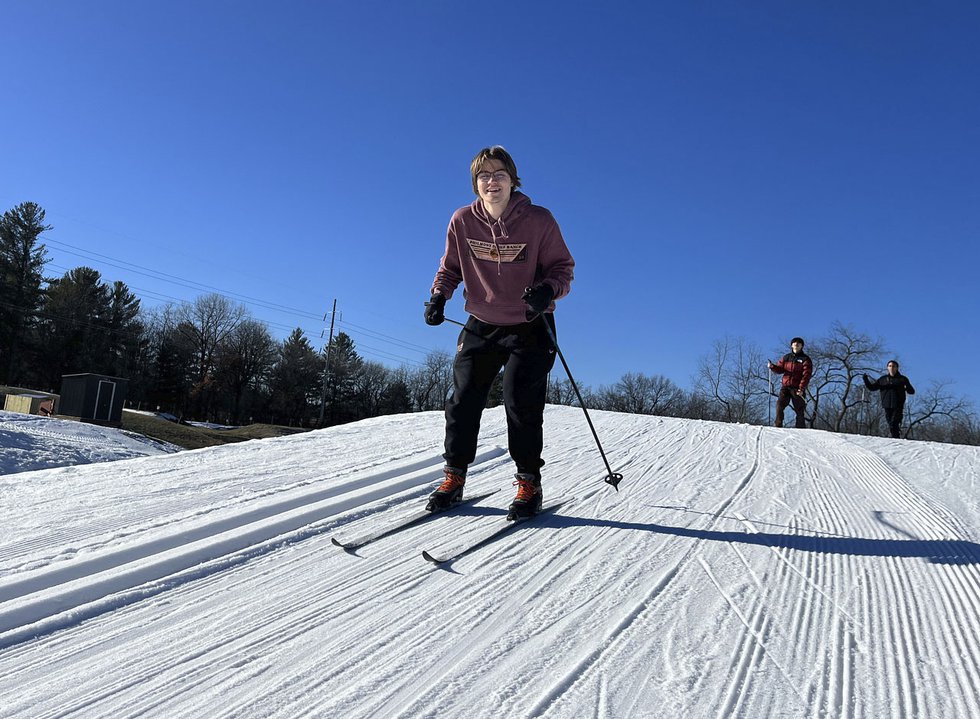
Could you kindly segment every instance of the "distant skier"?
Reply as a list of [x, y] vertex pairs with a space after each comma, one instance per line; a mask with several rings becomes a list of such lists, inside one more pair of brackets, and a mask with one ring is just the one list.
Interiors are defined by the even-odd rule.
[[554, 331], [554, 301], [568, 294], [575, 264], [553, 215], [517, 189], [522, 185], [513, 159], [503, 147], [482, 148], [470, 164], [472, 188], [478, 199], [453, 213], [449, 224], [445, 251], [434, 279], [424, 314], [427, 325], [440, 325], [444, 320], [444, 306], [460, 283], [464, 284], [465, 311], [471, 315], [459, 336], [454, 366], [454, 389], [446, 405], [445, 457], [444, 481], [430, 497], [428, 508], [434, 512], [461, 501], [468, 466], [475, 458], [481, 416], [494, 380], [503, 367], [503, 394], [508, 430], [508, 448], [517, 468], [517, 495], [510, 508], [509, 518], [524, 518], [540, 511], [542, 500], [541, 477], [543, 438], [543, 417], [548, 375], [555, 361], [555, 350], [542, 322], [546, 320]]
[[803, 352], [804, 340], [798, 336], [791, 340], [790, 346], [792, 351], [783, 356], [779, 362], [775, 363], [770, 360], [767, 365], [771, 372], [783, 375], [782, 384], [777, 401], [774, 426], [782, 428], [785, 408], [792, 402], [794, 411], [796, 416], [795, 423], [796, 428], [805, 428], [806, 389], [812, 375], [813, 367], [811, 358]]
[[906, 394], [914, 395], [915, 391], [908, 378], [899, 372], [899, 363], [895, 360], [890, 360], [887, 364], [887, 373], [873, 381], [867, 374], [863, 375], [864, 384], [870, 391], [881, 391], [881, 401], [892, 438], [900, 438], [900, 429], [903, 417]]

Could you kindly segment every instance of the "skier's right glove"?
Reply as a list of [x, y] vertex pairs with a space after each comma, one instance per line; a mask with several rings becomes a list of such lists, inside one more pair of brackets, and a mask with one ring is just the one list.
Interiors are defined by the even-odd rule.
[[445, 321], [444, 310], [446, 302], [446, 297], [440, 293], [434, 293], [425, 305], [424, 318], [426, 323], [431, 326], [436, 326], [441, 324]]

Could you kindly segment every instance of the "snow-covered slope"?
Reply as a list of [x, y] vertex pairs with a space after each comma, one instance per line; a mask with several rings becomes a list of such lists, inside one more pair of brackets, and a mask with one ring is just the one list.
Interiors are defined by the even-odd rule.
[[437, 413], [380, 418], [312, 433], [184, 453], [0, 476], [0, 716], [371, 717], [955, 717], [980, 716], [980, 450], [974, 448], [595, 412], [593, 418], [614, 468], [626, 477], [618, 493], [600, 481], [605, 472], [579, 409], [547, 408], [545, 494], [576, 499], [443, 568], [422, 561], [421, 549], [439, 549], [500, 521], [513, 492], [502, 410], [486, 412], [478, 461], [470, 468], [468, 493], [503, 489], [484, 502], [347, 553], [329, 543], [419, 506], [439, 475], [443, 418]]
[[135, 457], [178, 452], [180, 448], [167, 443], [114, 429], [74, 421], [57, 419], [0, 410], [0, 475], [60, 466], [67, 466], [110, 461]]

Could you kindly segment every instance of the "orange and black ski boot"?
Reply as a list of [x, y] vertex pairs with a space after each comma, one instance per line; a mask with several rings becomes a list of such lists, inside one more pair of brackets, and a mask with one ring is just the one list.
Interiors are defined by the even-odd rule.
[[446, 477], [437, 490], [430, 495], [426, 510], [432, 512], [443, 511], [462, 501], [465, 482], [465, 470], [447, 466], [443, 470]]
[[514, 485], [518, 487], [517, 495], [508, 509], [507, 521], [517, 521], [532, 517], [541, 511], [543, 496], [540, 477], [529, 473], [517, 473], [515, 477]]

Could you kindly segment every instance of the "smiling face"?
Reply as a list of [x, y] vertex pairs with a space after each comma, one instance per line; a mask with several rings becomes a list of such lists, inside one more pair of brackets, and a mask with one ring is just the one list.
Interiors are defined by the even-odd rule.
[[478, 194], [489, 214], [495, 218], [499, 218], [509, 203], [513, 187], [513, 181], [503, 161], [495, 159], [487, 159], [481, 166], [476, 175], [476, 186]]

